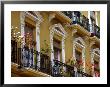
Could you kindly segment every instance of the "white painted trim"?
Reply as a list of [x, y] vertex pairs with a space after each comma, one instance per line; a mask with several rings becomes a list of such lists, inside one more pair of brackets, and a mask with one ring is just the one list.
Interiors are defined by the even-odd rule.
[[[76, 62], [76, 55], [75, 57], [76, 52], [75, 54], [76, 45], [80, 46], [81, 49], [82, 47], [82, 54], [83, 66], [82, 65], [83, 69], [83, 72], [85, 72], [85, 44], [84, 40], [80, 37], [76, 38], [73, 40], [73, 57]], [[75, 67], [74, 67], [76, 72], [77, 72], [77, 68]], [[76, 41], [79, 41], [83, 44], [81, 44]]]
[[[21, 31], [21, 35], [23, 38], [22, 45], [21, 43], [21, 48], [23, 48], [25, 44], [25, 37], [24, 33], [25, 21], [24, 23], [25, 17], [25, 13], [24, 12], [20, 12], [20, 25]], [[24, 48], [21, 56], [21, 62], [23, 65], [23, 67], [25, 62], [24, 59], [25, 59], [24, 56], [22, 60], [22, 55], [26, 54], [24, 52]]]
[[25, 15], [29, 18], [32, 17], [34, 21], [38, 20], [40, 19], [36, 17], [27, 11], [25, 11]]
[[89, 24], [91, 24], [90, 12], [89, 10], [88, 13]]
[[[40, 52], [40, 24], [43, 20], [43, 19], [39, 12], [33, 12], [37, 15], [35, 16], [38, 16], [38, 18], [33, 15], [30, 13], [26, 11], [23, 11], [21, 12], [20, 13], [21, 28], [21, 36], [25, 37], [24, 34], [25, 20], [25, 18], [26, 16], [30, 18], [30, 15], [32, 17], [35, 22], [36, 20], [36, 44], [37, 42], [36, 47], [36, 51]], [[24, 44], [23, 42], [22, 48], [25, 44], [24, 45], [25, 42], [25, 38], [23, 38]], [[38, 60], [39, 62], [40, 60], [40, 55], [39, 53]], [[40, 66], [40, 63], [38, 63], [38, 66]], [[33, 58], [34, 58], [34, 54], [33, 53]], [[33, 65], [34, 63], [34, 59], [33, 60]], [[23, 53], [24, 55], [24, 51], [23, 49]]]
[[[82, 46], [84, 45], [85, 46], [85, 43], [84, 40], [81, 37], [75, 38], [74, 42], [77, 42], [78, 43], [77, 41], [80, 41], [82, 43]], [[81, 44], [79, 43], [79, 44]]]
[[96, 20], [96, 24], [98, 27], [98, 23], [97, 12], [95, 12]]
[[65, 63], [65, 38], [63, 36], [62, 41], [62, 62]]
[[100, 55], [98, 55], [98, 54], [93, 52], [93, 54], [99, 57], [100, 59]]
[[51, 57], [52, 67], [54, 64], [53, 59], [54, 61], [54, 56], [53, 43], [53, 37], [54, 33], [53, 30], [50, 30], [50, 41], [51, 53]]
[[[36, 24], [36, 49], [38, 52], [39, 54], [40, 50], [40, 29], [38, 24]], [[40, 67], [40, 53], [37, 57], [37, 66]]]
[[[20, 12], [20, 21], [21, 27], [20, 25], [21, 31], [21, 36], [23, 37], [25, 37], [24, 34], [25, 20], [24, 22], [25, 18], [25, 13], [24, 12]], [[25, 38], [24, 38], [23, 39], [23, 44], [21, 46], [22, 49], [23, 45], [26, 45], [24, 44], [25, 42]]]
[[82, 48], [84, 48], [84, 46], [77, 42], [74, 43], [78, 45]]
[[[100, 54], [100, 52], [99, 48], [94, 48], [96, 49], [91, 50], [91, 63], [94, 65], [94, 55], [97, 55], [100, 59], [100, 57], [101, 56], [95, 53], [96, 51]], [[93, 65], [92, 67], [92, 74], [95, 78], [94, 67]], [[100, 63], [100, 62], [99, 61], [99, 63]]]
[[[53, 65], [53, 59], [54, 59], [53, 38], [55, 32], [55, 33], [59, 35], [62, 37], [62, 59], [64, 64], [65, 63], [65, 38], [67, 34], [62, 25], [59, 23], [58, 24], [55, 24], [51, 26], [50, 27], [49, 29], [50, 29], [50, 44], [51, 44], [51, 49], [52, 51], [51, 51], [51, 61], [52, 61], [52, 65]], [[55, 29], [57, 26], [62, 32], [59, 31]], [[63, 33], [62, 33], [63, 32]]]
[[95, 54], [96, 50], [100, 55], [100, 52], [99, 48], [95, 48], [93, 51]]

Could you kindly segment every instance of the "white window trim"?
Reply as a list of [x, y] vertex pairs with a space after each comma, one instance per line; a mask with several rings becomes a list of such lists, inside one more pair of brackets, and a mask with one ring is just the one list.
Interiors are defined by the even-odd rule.
[[[73, 39], [73, 57], [76, 62], [75, 49], [76, 49], [76, 45], [80, 46], [81, 49], [82, 47], [82, 54], [83, 66], [82, 65], [83, 69], [83, 72], [85, 72], [85, 44], [84, 40], [80, 37], [77, 38], [76, 37], [74, 41]], [[77, 68], [75, 67], [74, 67], [76, 72], [77, 72]], [[76, 41], [79, 41], [83, 44], [81, 44]]]
[[[54, 65], [53, 59], [54, 61], [53, 36], [54, 36], [54, 33], [58, 34], [58, 35], [62, 36], [62, 62], [65, 63], [65, 39], [67, 35], [66, 31], [64, 30], [63, 26], [59, 23], [58, 24], [54, 24], [54, 25], [50, 26], [49, 30], [50, 29], [50, 44], [51, 44], [51, 62], [52, 62], [52, 67]], [[55, 29], [55, 27], [59, 27], [60, 30], [63, 31], [61, 32]], [[58, 60], [60, 60], [59, 58]], [[63, 33], [62, 33], [63, 32]]]
[[[91, 50], [92, 52], [91, 52], [91, 62], [94, 65], [94, 56], [97, 55], [100, 58], [100, 51], [99, 48], [95, 48], [95, 49]], [[95, 77], [95, 73], [94, 73], [94, 66], [92, 66], [92, 74]], [[99, 53], [99, 55], [96, 53], [95, 52], [98, 52]], [[99, 64], [99, 65], [101, 65]], [[100, 62], [99, 62], [100, 63]]]
[[[20, 11], [20, 17], [21, 31], [21, 36], [24, 37], [24, 32], [25, 22], [25, 18], [27, 15], [30, 19], [29, 15], [30, 16], [32, 17], [35, 22], [36, 20], [36, 44], [37, 42], [36, 47], [36, 51], [40, 52], [40, 23], [44, 20], [43, 19], [39, 12], [36, 12], [36, 14], [38, 17], [38, 18], [26, 11], [22, 11], [21, 13]], [[37, 61], [38, 60], [39, 62], [40, 58], [40, 55], [39, 53]], [[23, 43], [21, 47], [22, 49], [23, 45], [26, 45]], [[25, 43], [25, 38], [23, 38], [23, 40]], [[36, 63], [38, 64], [39, 67], [40, 65], [40, 63]], [[34, 59], [34, 55], [33, 53], [33, 57]], [[34, 65], [34, 60], [33, 63]], [[37, 43], [38, 41], [39, 43]], [[23, 51], [23, 53], [24, 53], [24, 52]], [[22, 60], [21, 59], [21, 61], [22, 61]]]

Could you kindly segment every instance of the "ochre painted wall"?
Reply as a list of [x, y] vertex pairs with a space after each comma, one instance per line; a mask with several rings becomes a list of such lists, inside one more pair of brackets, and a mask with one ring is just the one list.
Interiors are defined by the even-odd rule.
[[[40, 26], [40, 46], [41, 50], [42, 48], [46, 48], [45, 47], [44, 41], [46, 40], [46, 42], [50, 47], [50, 35], [49, 24], [48, 13], [46, 12], [41, 12], [42, 18], [43, 16], [43, 21]], [[49, 53], [49, 55], [50, 55], [50, 54]]]
[[11, 14], [11, 26], [15, 27], [13, 28], [17, 27], [16, 32], [20, 31], [20, 12], [18, 11], [12, 11]]
[[[49, 12], [40, 12], [40, 14], [41, 14], [43, 18], [43, 21], [40, 25], [40, 47], [41, 49], [46, 47], [44, 43], [45, 39], [50, 48], [50, 30], [49, 28], [51, 25], [60, 23], [62, 24], [64, 28], [67, 33], [67, 36], [65, 40], [65, 59], [67, 62], [69, 58], [70, 60], [74, 54], [75, 55], [74, 53], [73, 55], [73, 40], [76, 38], [72, 36], [72, 29], [66, 28], [64, 26], [61, 21], [60, 21], [56, 18], [55, 18], [50, 21], [49, 20]], [[18, 27], [19, 32], [20, 30], [20, 24], [21, 26], [20, 21], [20, 12], [18, 11], [15, 12], [14, 10], [11, 14], [11, 25], [15, 27]], [[86, 51], [85, 56], [86, 54], [85, 60], [87, 64], [86, 65], [86, 72], [89, 73], [88, 70], [88, 69], [91, 65], [90, 63], [91, 59], [90, 54], [91, 56], [90, 51], [90, 46], [89, 48], [90, 42], [85, 40], [86, 44]], [[26, 17], [26, 22], [28, 22], [34, 26], [36, 27], [36, 23], [31, 20], [27, 18]], [[80, 12], [87, 17], [88, 17], [88, 12], [86, 11], [82, 11], [84, 12]], [[60, 40], [63, 38], [57, 35], [54, 35], [54, 37]], [[99, 23], [100, 21], [100, 12], [98, 12], [98, 16], [97, 16], [98, 18]], [[34, 29], [34, 35], [36, 38], [36, 32], [35, 30], [37, 29]], [[100, 22], [99, 25], [100, 27]], [[49, 55], [50, 57], [50, 54]]]
[[82, 15], [83, 15], [88, 18], [88, 11], [81, 11]]
[[65, 58], [67, 62], [69, 58], [70, 59], [71, 59], [73, 55], [73, 43], [72, 30], [67, 28], [68, 29], [65, 29], [67, 33], [67, 36], [65, 40]]

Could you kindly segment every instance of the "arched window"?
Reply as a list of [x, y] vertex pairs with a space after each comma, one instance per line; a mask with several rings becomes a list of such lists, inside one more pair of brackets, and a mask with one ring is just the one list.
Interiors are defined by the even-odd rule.
[[[78, 71], [86, 72], [85, 71], [85, 44], [84, 40], [80, 37], [76, 38], [75, 38], [73, 42], [73, 57], [76, 62], [76, 66], [74, 67], [76, 72]], [[79, 76], [78, 77], [82, 75], [77, 73], [75, 75], [75, 76]]]

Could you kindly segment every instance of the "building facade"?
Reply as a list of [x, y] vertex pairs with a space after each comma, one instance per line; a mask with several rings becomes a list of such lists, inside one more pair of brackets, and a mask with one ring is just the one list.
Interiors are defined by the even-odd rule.
[[11, 27], [12, 25], [11, 32], [11, 63], [12, 61], [11, 68], [11, 72], [12, 76], [16, 76], [20, 77], [25, 76], [45, 77], [49, 76], [58, 77], [99, 77], [100, 75], [100, 12], [98, 11], [12, 11], [11, 14]]

